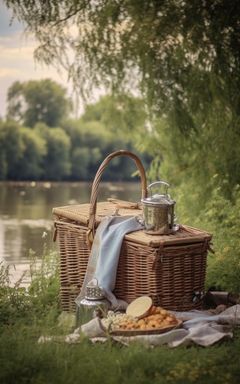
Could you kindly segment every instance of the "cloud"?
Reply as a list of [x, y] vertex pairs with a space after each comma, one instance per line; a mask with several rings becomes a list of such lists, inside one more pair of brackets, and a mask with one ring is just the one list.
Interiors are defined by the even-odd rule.
[[22, 32], [17, 32], [11, 35], [7, 36], [0, 36], [0, 44], [1, 48], [15, 48], [27, 45], [33, 45], [35, 41], [33, 37], [31, 35], [21, 31]]
[[[37, 42], [31, 37], [27, 39], [22, 39], [22, 34], [17, 33], [13, 36], [9, 37], [0, 37], [0, 72], [2, 77], [4, 73], [8, 76], [14, 74], [18, 75], [20, 76], [19, 80], [35, 78], [41, 78], [50, 76], [55, 78], [55, 80], [61, 81], [62, 77], [60, 77], [56, 70], [52, 67], [48, 67], [42, 64], [35, 62], [33, 58], [34, 51], [37, 46]], [[64, 77], [66, 78], [66, 74]]]
[[21, 58], [26, 59], [31, 59], [32, 61], [33, 55], [34, 50], [37, 46], [36, 42], [33, 37], [29, 36], [25, 36], [22, 32], [20, 33], [18, 32], [13, 35], [9, 36], [0, 37], [0, 53], [1, 51], [0, 60], [0, 66], [2, 62], [2, 61], [8, 59], [13, 59], [18, 58], [19, 60], [19, 55], [21, 55]]
[[67, 73], [60, 75], [53, 67], [49, 67], [36, 63], [33, 58], [34, 49], [37, 47], [37, 43], [32, 36], [26, 36], [21, 32], [17, 32], [9, 36], [0, 36], [0, 79], [1, 83], [0, 92], [0, 116], [4, 116], [6, 112], [6, 99], [7, 91], [14, 81], [18, 81], [22, 82], [34, 79], [39, 80], [45, 78], [50, 78], [62, 84], [69, 89], [70, 88], [67, 83]]
[[21, 71], [19, 69], [13, 68], [0, 68], [0, 78], [9, 78], [19, 76], [21, 76]]

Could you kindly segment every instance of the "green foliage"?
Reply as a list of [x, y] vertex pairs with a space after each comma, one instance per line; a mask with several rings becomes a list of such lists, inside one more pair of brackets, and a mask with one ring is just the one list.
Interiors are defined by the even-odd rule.
[[28, 292], [34, 305], [36, 314], [40, 316], [46, 316], [49, 321], [52, 312], [55, 319], [57, 314], [59, 313], [59, 291], [60, 287], [59, 276], [59, 265], [58, 256], [56, 252], [52, 251], [50, 252], [45, 248], [41, 260], [36, 259], [33, 254], [32, 261], [30, 265], [31, 283], [28, 289]]
[[[91, 120], [88, 112], [88, 118], [85, 120], [85, 113], [79, 122], [69, 120], [64, 123], [64, 128], [71, 138], [71, 161], [73, 165], [72, 170], [72, 178], [77, 180], [82, 179], [93, 179], [97, 169], [103, 159], [110, 153], [116, 150], [123, 149], [133, 150], [133, 145], [129, 139], [124, 136], [124, 131], [116, 135], [116, 132], [108, 131], [101, 121]], [[120, 158], [113, 161], [109, 167], [104, 171], [104, 180], [132, 180], [132, 175], [136, 170], [135, 166], [129, 162], [129, 159]], [[95, 119], [95, 114], [93, 113], [93, 119]]]
[[[146, 126], [147, 114], [145, 109], [143, 100], [125, 94], [111, 95], [102, 97], [99, 101], [94, 104], [87, 105], [84, 113], [78, 122], [71, 120], [67, 121], [62, 125], [71, 138], [72, 146], [72, 162], [73, 166], [72, 177], [79, 177], [79, 172], [82, 177], [86, 178], [86, 174], [95, 176], [96, 168], [107, 155], [115, 150], [126, 149], [136, 152], [142, 151], [141, 158], [144, 164], [148, 165], [152, 157], [147, 154], [143, 147], [142, 135], [148, 135]], [[136, 169], [134, 164], [123, 158], [113, 160], [113, 164], [105, 170], [104, 177], [109, 180], [131, 180], [131, 175]], [[83, 161], [84, 167], [80, 168], [75, 159], [79, 162], [81, 155]]]
[[19, 288], [17, 283], [13, 288], [9, 286], [10, 282], [9, 275], [9, 268], [5, 268], [1, 262], [0, 269], [0, 328], [2, 325], [11, 324], [27, 317], [32, 308], [32, 304], [29, 297], [27, 296], [24, 288]]
[[23, 84], [18, 81], [15, 81], [8, 90], [7, 98], [8, 104], [8, 118], [15, 121], [20, 122], [23, 120], [24, 96], [23, 98]]
[[204, 222], [205, 227], [214, 233], [214, 244], [215, 254], [209, 257], [208, 278], [208, 284], [214, 286], [233, 292], [240, 292], [240, 247], [239, 230], [240, 220], [239, 216], [240, 202], [240, 191], [238, 186], [234, 189], [232, 198], [230, 199], [225, 198], [220, 187], [218, 187], [212, 191], [211, 199], [207, 202], [205, 210], [202, 215], [202, 224]]
[[[99, 83], [125, 92], [140, 89], [150, 107], [149, 120], [154, 120], [152, 130], [142, 131], [140, 135], [144, 134], [144, 142], [141, 146], [138, 139], [139, 150], [147, 147], [150, 155], [154, 146], [154, 163], [155, 175], [159, 173], [159, 164], [165, 159], [161, 172], [165, 175], [165, 166], [171, 173], [170, 178], [186, 171], [188, 177], [191, 171], [203, 185], [216, 173], [228, 179], [225, 193], [230, 194], [232, 189], [239, 180], [239, 113], [240, 57], [239, 40], [240, 33], [238, 16], [240, 9], [239, 1], [233, 0], [230, 7], [228, 0], [201, 1], [135, 1], [111, 2], [99, 1], [97, 5], [93, 2], [77, 1], [61, 2], [49, 1], [46, 6], [29, 5], [27, 0], [18, 1], [8, 0], [7, 3], [17, 17], [23, 20], [39, 41], [36, 57], [40, 60], [65, 67], [77, 87], [86, 93], [86, 88], [91, 92], [91, 85], [99, 86]], [[133, 124], [135, 115], [127, 114], [128, 118], [124, 121], [124, 114], [115, 108], [113, 114], [110, 107], [111, 123], [115, 130], [114, 115], [123, 126], [127, 120], [128, 127], [134, 137], [137, 125]], [[108, 114], [103, 113], [103, 122], [109, 122]], [[70, 46], [72, 57], [68, 55]], [[164, 136], [171, 136], [166, 141]], [[127, 96], [124, 109], [128, 103]], [[115, 103], [109, 100], [110, 106]], [[135, 111], [132, 104], [131, 111]], [[91, 107], [87, 112], [91, 114]]]
[[20, 134], [22, 141], [22, 153], [21, 158], [18, 165], [18, 178], [22, 180], [36, 180], [41, 179], [44, 173], [43, 164], [43, 159], [46, 155], [47, 149], [46, 145], [46, 141], [35, 131], [31, 129], [22, 127], [20, 130]]
[[[126, 95], [118, 95], [118, 97], [106, 96], [101, 99], [97, 103], [87, 106], [86, 111], [79, 120], [67, 119], [63, 120], [60, 127], [50, 127], [41, 121], [32, 128], [27, 128], [14, 121], [0, 122], [0, 145], [3, 149], [0, 156], [0, 163], [2, 167], [0, 171], [0, 179], [27, 180], [92, 180], [101, 161], [110, 153], [116, 150], [123, 149], [134, 150], [142, 146], [139, 134], [146, 131], [145, 126], [146, 113], [143, 107], [143, 102], [139, 99], [130, 97]], [[117, 159], [106, 170], [104, 174], [105, 180], [131, 180], [132, 175], [136, 170], [134, 164], [127, 165], [127, 159]], [[142, 157], [144, 163], [149, 163], [151, 157], [144, 153]], [[10, 96], [15, 90], [16, 86], [20, 87], [20, 84], [14, 84], [9, 90]], [[136, 129], [135, 134], [131, 133], [135, 123]], [[39, 82], [38, 87], [44, 87]]]
[[[113, 88], [127, 91], [140, 89], [151, 107], [150, 117], [167, 126], [170, 137], [163, 155], [161, 151], [161, 136], [156, 143], [155, 127], [146, 141], [150, 152], [151, 145], [156, 147], [154, 164], [155, 169], [166, 154], [166, 150], [175, 157], [176, 173], [192, 167], [200, 182], [204, 183], [216, 173], [229, 179], [228, 194], [239, 180], [239, 160], [238, 156], [239, 134], [239, 88], [240, 82], [239, 49], [240, 33], [238, 16], [240, 9], [239, 1], [233, 0], [230, 7], [227, 0], [215, 0], [211, 2], [194, 0], [190, 2], [180, 1], [137, 1], [111, 2], [99, 1], [97, 5], [93, 2], [77, 1], [61, 2], [49, 1], [46, 6], [39, 7], [37, 3], [30, 6], [27, 0], [18, 1], [8, 0], [7, 5], [12, 8], [14, 15], [25, 22], [28, 29], [34, 32], [39, 42], [35, 57], [48, 63], [55, 63], [68, 69], [69, 76], [82, 91], [86, 93], [86, 86], [91, 92], [91, 84], [97, 86], [102, 83]], [[128, 115], [129, 129], [134, 125]], [[122, 116], [117, 111], [116, 115], [121, 122]], [[67, 55], [71, 46], [71, 56]]]
[[70, 150], [71, 146], [70, 140], [68, 136], [62, 128], [53, 128], [49, 129], [45, 124], [40, 123], [35, 126], [34, 130], [38, 133], [37, 134], [46, 142], [46, 148], [47, 148], [45, 156], [43, 157], [43, 161], [44, 179], [51, 180], [60, 180], [69, 175], [71, 171], [70, 154]]
[[213, 234], [213, 244], [215, 251], [214, 255], [209, 254], [208, 258], [207, 281], [207, 286], [216, 286], [223, 290], [240, 292], [240, 255], [239, 251], [240, 247], [238, 231], [239, 221], [239, 191], [240, 175], [239, 168], [240, 160], [238, 148], [240, 144], [239, 139], [238, 118], [229, 113], [219, 105], [213, 103], [211, 112], [209, 114], [207, 123], [203, 124], [200, 132], [191, 132], [187, 135], [182, 135], [176, 127], [171, 126], [168, 118], [154, 119], [152, 123], [152, 130], [145, 147], [146, 151], [152, 150], [154, 157], [149, 174], [150, 179], [160, 178], [169, 181], [172, 187], [170, 193], [177, 202], [176, 207], [178, 222], [202, 228]]
[[87, 105], [84, 114], [81, 119], [84, 122], [97, 121], [106, 127], [107, 131], [115, 134], [117, 133], [120, 137], [124, 136], [133, 141], [139, 138], [139, 134], [147, 134], [146, 126], [147, 116], [148, 118], [146, 107], [143, 99], [132, 97], [127, 94], [114, 94], [112, 95], [104, 96], [96, 103]]
[[17, 81], [12, 84], [8, 91], [7, 99], [8, 105], [8, 118], [18, 121], [29, 127], [33, 127], [37, 122], [42, 122], [51, 127], [58, 126], [62, 119], [67, 116], [71, 106], [70, 101], [66, 95], [66, 91], [62, 86], [50, 79], [46, 79], [37, 81], [33, 80], [21, 83]]
[[2, 179], [19, 180], [34, 180], [41, 179], [45, 172], [43, 166], [43, 159], [45, 158], [48, 149], [46, 145], [46, 140], [39, 135], [37, 131], [32, 129], [23, 127], [13, 121], [9, 121], [5, 122], [2, 122], [0, 126], [0, 146], [2, 147], [1, 158], [3, 162], [2, 175]]
[[190, 2], [172, 0], [166, 1], [138, 1], [132, 0], [120, 2], [108, 1], [88, 2], [84, 0], [56, 1], [52, 0], [41, 6], [37, 3], [31, 3], [27, 0], [18, 1], [7, 0], [6, 4], [12, 9], [15, 16], [26, 23], [27, 29], [34, 33], [40, 45], [35, 53], [36, 58], [48, 64], [54, 64], [68, 69], [69, 76], [83, 93], [91, 92], [91, 86], [98, 87], [100, 83], [113, 88], [129, 90], [140, 88], [158, 115], [167, 114], [173, 123], [184, 133], [192, 129], [202, 129], [193, 120], [193, 116], [199, 115], [204, 119], [213, 101], [217, 100], [223, 107], [230, 106], [231, 111], [239, 114], [239, 38], [240, 32], [238, 18], [240, 7], [238, 0], [229, 1], [225, 0], [202, 1], [194, 0]]
[[219, 289], [237, 293], [240, 292], [240, 252], [239, 225], [240, 191], [238, 186], [232, 191], [231, 198], [225, 196], [224, 189], [224, 182], [221, 188], [221, 182], [217, 174], [209, 180], [208, 190], [208, 194], [203, 195], [203, 184], [197, 184], [191, 179], [185, 180], [173, 189], [172, 196], [177, 198], [176, 210], [177, 214], [178, 222], [206, 230], [213, 235], [212, 246], [215, 253], [209, 253], [208, 258], [207, 277], [206, 288], [215, 287]]
[[45, 252], [41, 260], [42, 261], [32, 258], [31, 267], [30, 285], [26, 288], [21, 285], [24, 274], [12, 287], [10, 284], [10, 274], [9, 267], [5, 267], [3, 263], [0, 264], [0, 329], [5, 326], [13, 326], [16, 324], [39, 324], [43, 321], [49, 321], [52, 315], [55, 320], [59, 310], [58, 308], [59, 280], [58, 261], [56, 253], [47, 254]]
[[18, 124], [13, 121], [9, 121], [5, 123], [4, 122], [0, 123], [0, 145], [2, 148], [1, 158], [3, 163], [3, 174], [2, 178], [18, 179], [18, 165], [22, 155], [23, 148], [23, 144]]
[[0, 121], [0, 180], [2, 180], [6, 179], [7, 173], [7, 163], [5, 149], [5, 144], [4, 146], [5, 139], [5, 135], [2, 129], [2, 124]]

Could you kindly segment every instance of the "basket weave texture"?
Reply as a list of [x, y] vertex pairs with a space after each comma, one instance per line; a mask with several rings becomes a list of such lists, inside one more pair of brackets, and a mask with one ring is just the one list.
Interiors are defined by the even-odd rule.
[[[211, 237], [209, 233], [198, 229], [186, 226], [181, 226], [178, 232], [168, 235], [150, 235], [142, 231], [134, 232], [125, 236], [122, 246], [118, 266], [116, 283], [114, 293], [118, 298], [130, 302], [140, 296], [145, 295], [151, 296], [154, 304], [172, 310], [189, 310], [201, 307], [201, 300], [193, 300], [195, 293], [203, 293], [205, 279], [207, 254]], [[60, 294], [62, 311], [75, 311], [75, 300], [81, 289], [86, 271], [90, 253], [89, 238], [93, 237], [96, 228], [104, 216], [113, 214], [116, 210], [116, 205], [112, 202], [103, 202], [97, 203], [97, 192], [101, 174], [110, 160], [116, 156], [125, 155], [133, 158], [140, 172], [142, 187], [142, 196], [147, 197], [146, 180], [144, 170], [138, 158], [128, 151], [117, 151], [107, 157], [99, 168], [93, 183], [90, 204], [84, 204], [53, 208], [54, 223], [58, 238], [60, 253]], [[135, 205], [126, 203], [125, 208], [120, 208], [118, 215], [142, 215], [141, 209], [131, 208]]]

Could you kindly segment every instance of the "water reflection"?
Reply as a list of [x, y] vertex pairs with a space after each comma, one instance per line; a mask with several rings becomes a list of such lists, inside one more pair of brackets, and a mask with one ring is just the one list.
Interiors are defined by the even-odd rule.
[[[54, 207], [72, 204], [79, 204], [89, 202], [91, 187], [90, 183], [38, 183], [34, 182], [28, 183], [8, 183], [0, 182], [0, 259], [7, 264], [17, 266], [17, 271], [13, 273], [15, 276], [29, 264], [29, 253], [34, 252], [39, 259], [43, 253], [44, 247], [48, 250], [56, 250], [56, 246], [52, 241], [52, 232], [53, 228], [52, 213], [52, 208]], [[101, 183], [99, 190], [98, 200], [103, 201], [110, 197], [126, 200], [138, 201], [140, 198], [140, 187], [138, 183]]]

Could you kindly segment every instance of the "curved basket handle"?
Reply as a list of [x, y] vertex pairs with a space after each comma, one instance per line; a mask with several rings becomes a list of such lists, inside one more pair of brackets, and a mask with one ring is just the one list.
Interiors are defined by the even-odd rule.
[[95, 176], [92, 186], [90, 201], [89, 218], [88, 226], [88, 230], [87, 235], [90, 248], [93, 241], [95, 230], [95, 219], [97, 203], [98, 188], [99, 186], [101, 177], [104, 171], [108, 164], [114, 157], [121, 156], [128, 156], [133, 159], [140, 173], [142, 193], [142, 198], [147, 198], [147, 182], [144, 168], [139, 158], [133, 153], [129, 151], [125, 150], [119, 150], [109, 154], [101, 164]]

